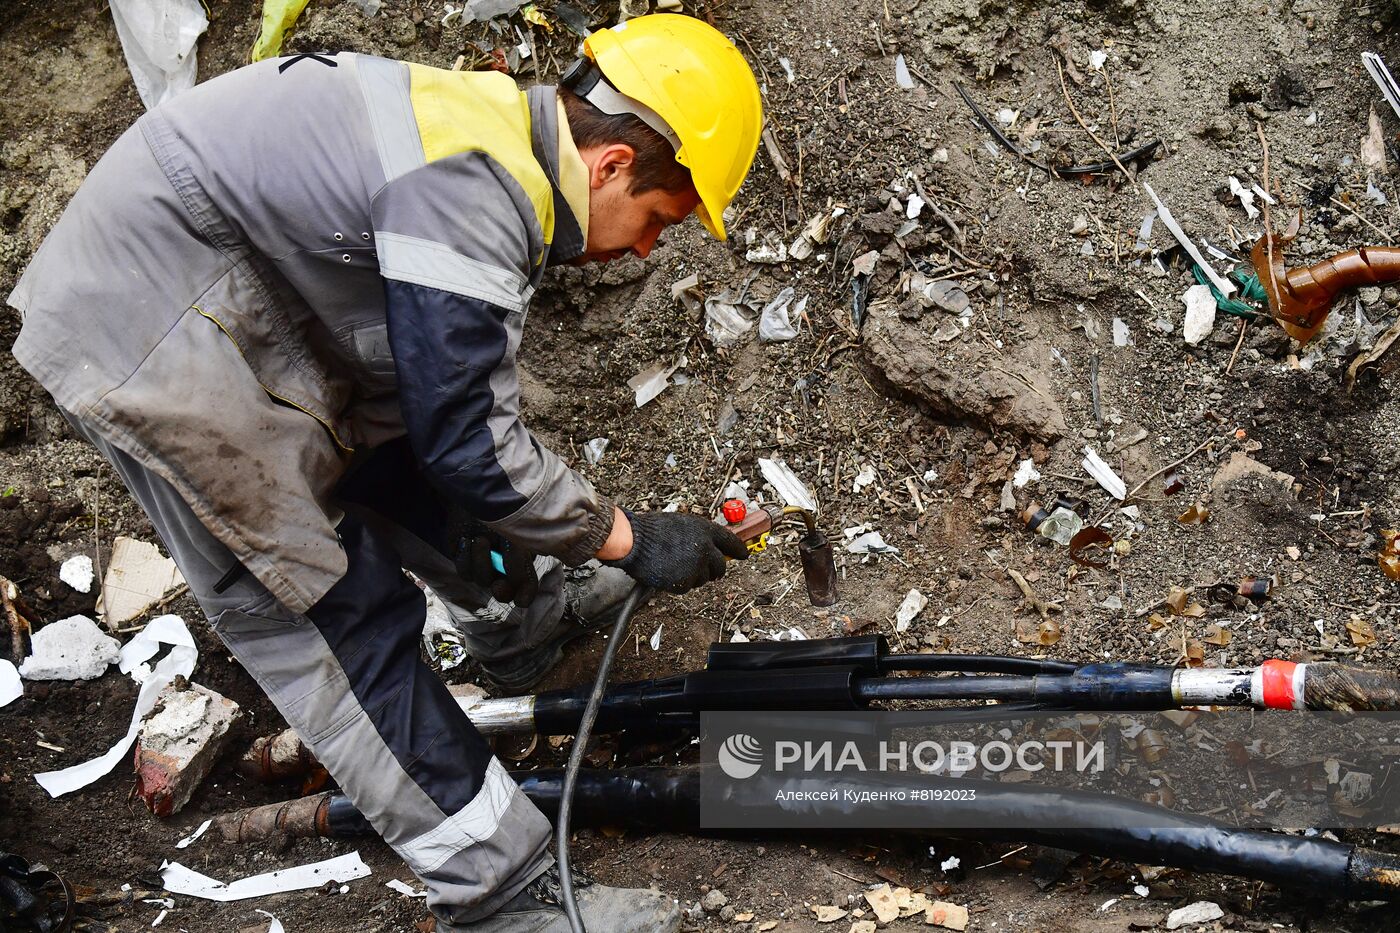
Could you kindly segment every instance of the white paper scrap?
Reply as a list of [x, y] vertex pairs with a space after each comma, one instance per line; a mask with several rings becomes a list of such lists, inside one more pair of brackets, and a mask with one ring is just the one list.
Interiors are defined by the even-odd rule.
[[80, 554], [67, 559], [60, 567], [60, 580], [82, 594], [90, 592], [94, 578], [94, 571], [92, 558], [85, 554]]
[[635, 407], [642, 407], [662, 393], [670, 384], [670, 378], [675, 371], [686, 364], [687, 360], [685, 356], [681, 356], [676, 362], [670, 363], [663, 361], [655, 364], [628, 380], [629, 387], [633, 389], [635, 394]]
[[773, 487], [779, 498], [788, 506], [805, 509], [811, 512], [817, 512], [817, 503], [807, 487], [783, 461], [759, 458], [757, 462], [759, 469], [765, 480]]
[[183, 849], [199, 839], [208, 829], [212, 825], [212, 820], [205, 820], [193, 833], [178, 841], [175, 847], [178, 849]]
[[411, 886], [404, 882], [397, 879], [393, 879], [385, 883], [388, 888], [408, 897], [421, 897], [426, 898], [427, 894], [426, 890], [420, 892], [414, 890]]
[[253, 876], [226, 884], [185, 867], [177, 862], [164, 862], [160, 872], [165, 891], [218, 902], [227, 902], [272, 894], [319, 887], [328, 882], [343, 882], [368, 876], [372, 873], [357, 851], [336, 858]]
[[[102, 756], [69, 768], [35, 775], [36, 781], [54, 798], [84, 787], [109, 773], [116, 763], [126, 757], [146, 714], [153, 708], [160, 693], [178, 675], [189, 677], [193, 672], [198, 656], [197, 648], [186, 626], [178, 616], [168, 615], [153, 620], [122, 649], [119, 660], [119, 668], [133, 677], [141, 686], [126, 735]], [[169, 653], [156, 664], [153, 670], [146, 663], [160, 648], [162, 644], [171, 646]]]
[[1107, 491], [1118, 500], [1125, 500], [1127, 492], [1125, 483], [1107, 463], [1090, 447], [1085, 447], [1084, 451], [1086, 455], [1081, 464], [1084, 469]]
[[24, 691], [23, 684], [13, 663], [7, 660], [0, 659], [0, 707], [5, 706], [22, 696]]
[[901, 633], [907, 631], [914, 618], [918, 616], [928, 604], [928, 599], [915, 588], [908, 592], [897, 611], [896, 618], [895, 631]]

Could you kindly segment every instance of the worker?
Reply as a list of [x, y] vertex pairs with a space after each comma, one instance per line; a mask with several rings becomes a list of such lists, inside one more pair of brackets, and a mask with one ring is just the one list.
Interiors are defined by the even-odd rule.
[[[139, 118], [95, 166], [8, 299], [24, 318], [14, 356], [52, 395], [70, 424], [111, 462], [169, 550], [214, 629], [361, 811], [422, 881], [439, 930], [550, 933], [565, 930], [546, 819], [522, 793], [420, 654], [426, 598], [404, 567], [444, 598], [490, 678], [511, 689], [529, 686], [558, 658], [560, 645], [614, 610], [635, 582], [677, 594], [716, 578], [746, 549], [729, 531], [699, 515], [621, 510], [532, 435], [522, 423], [516, 366], [526, 309], [548, 266], [649, 255], [663, 230], [694, 214], [713, 236], [724, 239], [724, 215], [756, 153], [762, 118], [757, 82], [738, 50], [714, 28], [692, 17], [648, 15], [593, 34], [559, 85], [520, 90], [506, 74], [453, 72], [355, 54], [300, 54], [253, 64], [197, 86]], [[658, 892], [593, 885], [581, 888], [580, 908], [591, 929], [622, 933], [675, 929], [676, 903]]]

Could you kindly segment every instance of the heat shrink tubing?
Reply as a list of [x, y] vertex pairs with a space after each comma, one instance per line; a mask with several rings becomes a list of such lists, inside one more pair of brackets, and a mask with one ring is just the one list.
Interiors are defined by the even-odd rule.
[[[1273, 659], [1254, 669], [1179, 669], [1121, 662], [1089, 665], [989, 655], [891, 654], [882, 635], [787, 642], [719, 643], [710, 646], [706, 669], [673, 676], [612, 685], [602, 697], [594, 728], [601, 733], [635, 727], [696, 729], [699, 713], [707, 711], [861, 710], [879, 701], [980, 702], [991, 700], [1017, 704], [1019, 709], [1153, 711], [1195, 706], [1239, 706], [1263, 709], [1358, 710], [1400, 710], [1400, 679], [1391, 673], [1331, 663], [1300, 664]], [[592, 696], [589, 688], [568, 688], [530, 696], [472, 702], [467, 714], [484, 734], [572, 734]]]

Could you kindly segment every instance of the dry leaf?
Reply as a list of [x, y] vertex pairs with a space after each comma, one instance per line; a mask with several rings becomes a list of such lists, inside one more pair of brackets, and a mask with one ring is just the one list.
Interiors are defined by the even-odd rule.
[[1165, 599], [1165, 603], [1167, 607], [1173, 615], [1178, 615], [1182, 613], [1189, 595], [1189, 593], [1186, 589], [1176, 586], [1171, 586]]
[[1187, 667], [1200, 667], [1204, 665], [1205, 652], [1204, 647], [1200, 642], [1194, 639], [1190, 639], [1187, 643], [1185, 651], [1186, 656], [1185, 658]]
[[1383, 173], [1387, 172], [1386, 159], [1386, 151], [1382, 126], [1373, 105], [1369, 113], [1367, 134], [1361, 141], [1359, 153], [1360, 161], [1366, 168]]
[[752, 920], [754, 916], [753, 912], [746, 911], [744, 912], [738, 913], [734, 916], [734, 920], [738, 922], [748, 922]]
[[1232, 636], [1230, 631], [1218, 625], [1212, 625], [1207, 628], [1206, 633], [1203, 639], [1206, 643], [1221, 647], [1229, 646]]
[[818, 923], [831, 923], [842, 919], [848, 916], [848, 911], [838, 907], [830, 905], [812, 906]]
[[1377, 640], [1374, 630], [1370, 622], [1360, 617], [1354, 616], [1344, 625], [1353, 644], [1358, 647], [1367, 647], [1375, 644]]
[[1167, 626], [1167, 622], [1159, 613], [1152, 613], [1148, 618], [1149, 631], [1157, 631]]
[[778, 921], [774, 920], [761, 922], [757, 928], [757, 933], [765, 933], [772, 930], [778, 926]]
[[1189, 618], [1203, 618], [1207, 613], [1205, 607], [1195, 601], [1182, 610], [1180, 614]]
[[1191, 525], [1197, 525], [1205, 523], [1208, 520], [1210, 513], [1209, 509], [1200, 503], [1195, 503], [1177, 517], [1177, 521], [1182, 524]]

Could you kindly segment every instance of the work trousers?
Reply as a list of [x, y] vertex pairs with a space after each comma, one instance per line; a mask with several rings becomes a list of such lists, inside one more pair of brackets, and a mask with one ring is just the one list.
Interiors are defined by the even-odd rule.
[[[428, 905], [445, 928], [489, 915], [550, 866], [550, 823], [521, 792], [434, 671], [421, 660], [419, 649], [425, 617], [425, 595], [402, 570], [406, 566], [449, 599], [484, 601], [479, 591], [466, 590], [428, 531], [442, 521], [442, 510], [404, 491], [425, 488], [396, 473], [407, 452], [387, 449], [385, 460], [352, 474], [345, 484], [345, 516], [336, 528], [349, 563], [345, 576], [305, 614], [290, 612], [200, 523], [174, 487], [67, 412], [75, 429], [107, 458], [149, 518], [216, 633], [374, 827], [427, 887]], [[562, 602], [556, 583], [544, 599]], [[389, 508], [372, 509], [376, 491]]]

